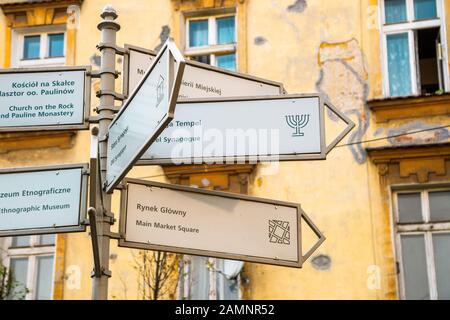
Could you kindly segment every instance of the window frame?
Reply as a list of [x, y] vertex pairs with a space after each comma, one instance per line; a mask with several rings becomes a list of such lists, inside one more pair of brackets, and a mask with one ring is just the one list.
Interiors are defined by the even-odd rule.
[[[11, 63], [12, 67], [50, 66], [63, 66], [66, 64], [67, 46], [67, 34], [65, 25], [51, 25], [53, 26], [35, 27], [17, 28], [13, 30], [12, 41], [12, 48]], [[40, 35], [40, 51], [39, 58], [33, 59], [23, 59], [24, 49], [24, 40], [26, 36], [36, 36]], [[64, 41], [63, 56], [59, 57], [49, 57], [49, 35], [60, 34], [64, 34]]]
[[[225, 286], [228, 285], [227, 280], [224, 273], [223, 272], [226, 259], [213, 258], [198, 256], [183, 255], [183, 259], [184, 263], [183, 267], [183, 271], [178, 280], [177, 296], [178, 300], [208, 300], [212, 298], [219, 300], [227, 300]], [[236, 297], [237, 300], [242, 300], [241, 275], [241, 270], [235, 279], [237, 288]], [[197, 276], [203, 272], [203, 278], [197, 278]], [[195, 291], [195, 286], [197, 286], [198, 291], [200, 288], [200, 292]], [[198, 268], [203, 271], [199, 273]], [[201, 289], [206, 289], [206, 290], [202, 291]]]
[[51, 300], [54, 300], [54, 285], [55, 279], [56, 257], [57, 237], [55, 234], [55, 243], [51, 245], [43, 245], [39, 244], [40, 235], [32, 235], [30, 238], [30, 245], [25, 247], [12, 247], [13, 237], [6, 238], [5, 245], [6, 248], [5, 252], [6, 254], [4, 259], [5, 265], [8, 269], [10, 268], [12, 259], [28, 258], [26, 289], [30, 291], [25, 295], [25, 300], [35, 300], [36, 298], [37, 281], [38, 271], [38, 263], [37, 261], [39, 257], [46, 257], [53, 256], [53, 275], [51, 281]]
[[[430, 300], [437, 300], [438, 296], [436, 274], [436, 269], [434, 256], [433, 237], [434, 234], [450, 234], [450, 221], [438, 222], [434, 222], [430, 221], [431, 216], [429, 196], [429, 192], [446, 191], [450, 191], [450, 186], [427, 186], [423, 187], [417, 186], [408, 186], [404, 187], [400, 186], [396, 186], [391, 189], [392, 199], [392, 221], [394, 225], [393, 234], [396, 261], [398, 264], [398, 272], [397, 276], [398, 294], [400, 299], [405, 300], [406, 298], [404, 273], [401, 239], [402, 235], [423, 235], [424, 237], [428, 284]], [[407, 194], [409, 193], [420, 193], [422, 209], [422, 218], [424, 219], [422, 223], [399, 223], [400, 217], [398, 207], [398, 194]]]
[[417, 53], [416, 39], [413, 32], [420, 29], [435, 28], [439, 27], [441, 32], [442, 60], [443, 82], [444, 92], [450, 92], [448, 57], [447, 44], [447, 38], [444, 3], [442, 0], [436, 0], [437, 18], [433, 19], [424, 19], [414, 20], [414, 0], [406, 0], [407, 18], [407, 22], [390, 23], [386, 23], [385, 6], [385, 0], [380, 0], [379, 13], [382, 55], [381, 53], [382, 69], [382, 88], [384, 97], [398, 97], [391, 95], [390, 90], [387, 43], [387, 35], [406, 33], [408, 34], [408, 39], [409, 55], [411, 75], [411, 84], [412, 92], [409, 96], [421, 96], [419, 85]]
[[[236, 65], [236, 70], [238, 65], [238, 58], [237, 45], [238, 41], [237, 22], [237, 16], [236, 12], [228, 12], [226, 13], [219, 13], [207, 15], [202, 15], [189, 17], [185, 17], [185, 47], [184, 54], [188, 57], [203, 55], [209, 55], [210, 59], [210, 64], [217, 67], [217, 57], [222, 55], [233, 54], [235, 55]], [[208, 45], [195, 47], [190, 47], [190, 21], [208, 20]], [[235, 31], [235, 42], [228, 44], [217, 44], [217, 19], [218, 19], [227, 17], [234, 17], [235, 23], [234, 33]]]

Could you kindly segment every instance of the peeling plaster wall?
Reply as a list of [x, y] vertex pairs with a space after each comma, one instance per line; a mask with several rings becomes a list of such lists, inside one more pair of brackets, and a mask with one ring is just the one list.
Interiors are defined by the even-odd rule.
[[[319, 54], [320, 77], [316, 84], [317, 91], [323, 93], [329, 101], [345, 114], [349, 116], [353, 115], [352, 119], [357, 119], [357, 126], [350, 136], [349, 143], [357, 142], [362, 140], [369, 125], [369, 112], [366, 104], [369, 93], [369, 88], [366, 81], [367, 75], [363, 54], [356, 39], [352, 39], [348, 41], [340, 43], [323, 43], [320, 45]], [[366, 153], [361, 145], [351, 145], [349, 147], [356, 161], [361, 164], [366, 161]], [[331, 114], [331, 118], [335, 121], [340, 121], [337, 117]]]
[[[369, 284], [373, 270], [380, 270], [380, 280], [385, 269], [377, 265], [377, 255], [374, 243], [372, 217], [373, 211], [380, 210], [377, 204], [368, 205], [371, 201], [370, 184], [377, 186], [378, 175], [371, 173], [365, 150], [359, 145], [334, 149], [326, 161], [281, 163], [277, 175], [266, 175], [261, 167], [255, 175], [251, 190], [252, 195], [298, 202], [328, 237], [324, 244], [299, 271], [259, 265], [246, 265], [246, 273], [251, 281], [246, 296], [253, 299], [283, 298], [294, 299], [375, 299], [384, 297], [389, 290], [385, 281], [378, 281], [385, 287], [374, 287]], [[340, 110], [347, 115], [356, 123], [356, 128], [342, 143], [349, 143], [366, 139], [371, 119], [366, 101], [370, 96], [369, 73], [369, 63], [363, 49], [363, 34], [360, 1], [303, 1], [297, 1], [267, 0], [263, 1], [249, 1], [249, 39], [264, 38], [264, 43], [249, 43], [249, 73], [283, 82], [289, 93], [321, 92]], [[338, 124], [337, 117], [328, 112], [329, 121]], [[313, 238], [305, 231], [306, 243], [313, 244]], [[316, 265], [326, 260], [332, 262], [325, 268]], [[267, 63], [259, 57], [270, 59], [271, 63]], [[292, 10], [301, 6], [303, 10]]]
[[[444, 129], [382, 140], [368, 144], [354, 144], [360, 141], [417, 131], [450, 123], [448, 116], [432, 117], [425, 119], [408, 119], [377, 124], [367, 105], [367, 99], [380, 98], [382, 85], [380, 42], [377, 1], [299, 1], [267, 0], [249, 2], [249, 39], [263, 38], [265, 42], [249, 43], [249, 73], [283, 82], [289, 94], [316, 91], [323, 93], [336, 107], [350, 117], [356, 124], [355, 129], [341, 143], [351, 145], [333, 150], [326, 161], [286, 163], [280, 164], [277, 175], [266, 175], [262, 166], [256, 174], [250, 192], [254, 195], [298, 202], [328, 238], [303, 269], [298, 271], [258, 265], [248, 265], [246, 270], [251, 284], [247, 292], [248, 296], [255, 299], [278, 298], [311, 299], [379, 299], [396, 298], [395, 271], [393, 261], [394, 249], [390, 238], [391, 230], [386, 228], [386, 217], [381, 207], [378, 171], [367, 156], [365, 148], [369, 146], [383, 146], [442, 142], [449, 141], [449, 129]], [[323, 257], [329, 257], [332, 264], [325, 271], [313, 263], [321, 261]], [[337, 124], [337, 117], [328, 112], [329, 123]], [[272, 63], [265, 63], [260, 57], [267, 57]], [[264, 22], [257, 19], [264, 14]]]

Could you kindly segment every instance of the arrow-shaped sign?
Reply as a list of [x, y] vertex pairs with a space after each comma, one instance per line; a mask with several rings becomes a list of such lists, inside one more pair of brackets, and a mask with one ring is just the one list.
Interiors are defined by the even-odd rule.
[[[213, 99], [191, 99], [178, 102], [174, 121], [166, 128], [145, 154], [139, 163], [144, 164], [168, 164], [231, 163], [303, 160], [323, 160], [335, 145], [344, 138], [355, 125], [352, 121], [323, 98], [322, 94], [303, 94], [274, 96]], [[325, 113], [327, 107], [346, 123], [346, 129], [327, 146], [325, 136]]]
[[170, 38], [160, 51], [140, 83], [133, 92], [109, 127], [108, 147], [107, 178], [106, 189], [110, 193], [120, 181], [174, 117], [175, 108], [184, 68], [184, 58]]
[[[305, 261], [325, 240], [324, 236], [303, 211], [299, 204], [259, 198], [226, 192], [221, 192], [161, 183], [125, 178], [121, 198], [120, 235], [119, 246], [221, 258], [300, 268]], [[304, 254], [302, 250], [302, 219], [306, 222], [318, 238], [316, 244]]]
[[[179, 99], [235, 97], [238, 96], [251, 96], [274, 95], [284, 94], [284, 90], [282, 84], [277, 82], [223, 69], [206, 64], [191, 60], [187, 60], [179, 93]], [[125, 95], [133, 91], [136, 86], [140, 83], [144, 74], [151, 64], [156, 55], [154, 51], [139, 47], [126, 44], [125, 48], [123, 78], [123, 91]]]

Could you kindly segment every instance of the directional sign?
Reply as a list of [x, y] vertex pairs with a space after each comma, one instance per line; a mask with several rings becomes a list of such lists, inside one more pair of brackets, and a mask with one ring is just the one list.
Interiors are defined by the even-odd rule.
[[88, 122], [90, 103], [90, 90], [91, 84], [89, 72], [91, 67], [58, 67], [56, 68], [12, 69], [0, 70], [0, 132], [51, 130], [65, 130], [88, 129]]
[[[125, 188], [122, 192], [121, 200], [120, 233], [122, 237], [118, 246], [221, 258], [301, 268], [305, 260], [316, 250], [325, 239], [323, 235], [305, 214], [298, 204], [258, 198], [230, 193], [206, 190], [126, 178], [124, 182]], [[303, 256], [301, 242], [301, 224], [302, 218], [318, 237], [317, 243]]]
[[84, 164], [69, 165], [46, 167], [0, 170], [0, 236], [12, 236], [69, 232], [80, 232], [85, 231], [85, 227], [82, 223], [86, 218], [87, 195], [87, 173], [88, 166]]
[[[240, 98], [187, 100], [178, 102], [175, 118], [152, 145], [142, 158], [141, 164], [174, 164], [255, 162], [273, 161], [326, 159], [327, 154], [354, 126], [353, 122], [327, 102], [325, 105], [323, 95], [317, 94], [308, 95], [286, 95], [274, 97], [254, 97]], [[325, 128], [324, 115], [325, 107], [329, 108], [339, 116], [347, 124], [347, 128], [331, 145], [327, 146], [325, 140]]]
[[[277, 95], [284, 93], [283, 85], [276, 82], [218, 68], [191, 60], [186, 60], [186, 65], [178, 99], [197, 98], [250, 96]], [[156, 55], [153, 51], [146, 49], [130, 45], [125, 45], [126, 53], [124, 61], [124, 70], [123, 93], [131, 92], [137, 86]]]
[[170, 38], [160, 51], [139, 85], [133, 92], [109, 127], [107, 174], [107, 192], [111, 192], [114, 188], [146, 150], [173, 118], [176, 103], [184, 68], [184, 58]]

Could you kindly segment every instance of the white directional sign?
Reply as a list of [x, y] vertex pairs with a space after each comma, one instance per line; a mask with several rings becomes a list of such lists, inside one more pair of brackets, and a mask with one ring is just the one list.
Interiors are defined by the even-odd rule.
[[[191, 60], [186, 60], [186, 65], [179, 93], [179, 99], [195, 98], [201, 98], [251, 96], [276, 95], [284, 93], [282, 84], [272, 81], [218, 68]], [[124, 66], [124, 93], [131, 92], [138, 85], [146, 71], [150, 66], [156, 54], [150, 50], [130, 45], [124, 45], [128, 53], [125, 57]]]
[[[320, 245], [325, 239], [323, 235], [305, 214], [298, 204], [264, 199], [241, 195], [125, 178], [124, 182], [125, 188], [122, 192], [120, 224], [121, 238], [118, 246], [162, 251], [246, 261], [293, 267], [301, 267], [303, 263]], [[301, 220], [307, 223], [318, 238], [318, 242], [303, 256], [301, 242]]]
[[87, 195], [87, 165], [70, 165], [55, 167], [26, 168], [5, 170], [0, 170], [0, 236], [13, 236], [35, 234], [68, 232], [85, 231], [85, 227], [82, 223], [86, 217]]
[[13, 69], [0, 70], [0, 132], [27, 131], [43, 130], [88, 129], [87, 119], [89, 115], [90, 97], [90, 67], [59, 67], [55, 68]]
[[[144, 155], [140, 163], [152, 164], [231, 163], [244, 161], [257, 162], [282, 160], [325, 159], [329, 148], [325, 142], [325, 127], [324, 118], [325, 106], [323, 96], [318, 94], [309, 95], [286, 95], [274, 97], [259, 97], [216, 99], [205, 99], [178, 101], [175, 118], [152, 145]], [[327, 103], [331, 109], [349, 124], [342, 137], [353, 127], [351, 121]]]
[[109, 127], [107, 174], [107, 192], [111, 192], [114, 188], [131, 168], [134, 162], [138, 160], [148, 147], [173, 118], [176, 103], [184, 68], [184, 59], [172, 40], [169, 39], [160, 51], [139, 85], [133, 92]]

